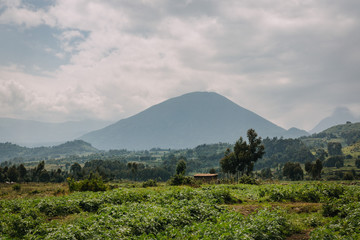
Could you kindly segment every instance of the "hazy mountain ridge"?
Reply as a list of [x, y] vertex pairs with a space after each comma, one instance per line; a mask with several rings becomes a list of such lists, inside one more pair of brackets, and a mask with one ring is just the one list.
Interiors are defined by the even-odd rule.
[[334, 111], [330, 116], [323, 119], [311, 130], [310, 131], [311, 134], [315, 133], [319, 133], [327, 129], [337, 125], [344, 124], [349, 121], [352, 122], [360, 122], [360, 118], [355, 116], [354, 115], [348, 108], [344, 107], [339, 107], [334, 110]]
[[14, 119], [10, 118], [0, 118], [0, 142], [10, 142], [24, 146], [30, 147], [49, 146], [57, 145], [77, 138], [90, 131], [102, 128], [111, 122], [104, 121], [88, 120], [57, 123], [42, 122], [38, 121]]
[[0, 143], [0, 162], [3, 161], [12, 160], [15, 158], [20, 158], [23, 160], [28, 160], [32, 158], [35, 159], [48, 158], [62, 156], [67, 156], [79, 154], [92, 153], [98, 152], [99, 150], [93, 147], [88, 143], [81, 140], [75, 140], [51, 147], [40, 147], [30, 148], [24, 147], [8, 142], [4, 143]]
[[194, 92], [170, 99], [149, 108], [131, 117], [119, 121], [105, 128], [87, 134], [80, 138], [100, 149], [149, 149], [154, 147], [171, 148], [190, 148], [201, 144], [208, 143], [227, 142], [231, 143], [237, 140], [241, 136], [246, 137], [247, 129], [254, 128], [259, 135], [263, 137], [290, 137], [295, 138], [307, 133], [306, 132], [294, 129], [288, 131], [276, 125], [256, 114], [238, 105], [226, 98], [214, 92]]

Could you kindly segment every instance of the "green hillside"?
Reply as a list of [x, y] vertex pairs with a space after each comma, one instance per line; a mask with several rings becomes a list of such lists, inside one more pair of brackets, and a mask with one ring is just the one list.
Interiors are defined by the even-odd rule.
[[18, 162], [24, 161], [28, 161], [32, 159], [45, 159], [61, 157], [73, 155], [79, 155], [89, 153], [94, 153], [99, 151], [88, 143], [81, 140], [76, 140], [74, 141], [70, 141], [56, 146], [50, 147], [43, 147], [29, 148], [10, 143], [0, 143], [0, 162], [12, 160], [13, 162], [20, 161]]
[[343, 153], [346, 155], [351, 155], [355, 158], [359, 158], [360, 156], [360, 141], [356, 142], [356, 143], [351, 145], [344, 148], [343, 149]]
[[338, 125], [334, 126], [323, 131], [317, 134], [314, 134], [310, 136], [300, 138], [306, 145], [313, 149], [320, 148], [326, 148], [328, 142], [340, 142], [344, 148], [345, 147], [360, 141], [360, 122], [358, 123], [350, 123]]

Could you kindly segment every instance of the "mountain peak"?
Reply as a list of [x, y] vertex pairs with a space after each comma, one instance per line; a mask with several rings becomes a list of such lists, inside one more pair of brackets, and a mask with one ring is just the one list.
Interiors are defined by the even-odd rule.
[[254, 113], [246, 109], [241, 107], [220, 94], [213, 92], [193, 92], [172, 98], [151, 107], [135, 115], [117, 122], [105, 128], [84, 135], [81, 139], [91, 143], [95, 147], [102, 149], [149, 149], [155, 147], [179, 149], [180, 148], [191, 148], [203, 143], [234, 142], [241, 136], [246, 137], [247, 130], [251, 128], [255, 129], [258, 134], [263, 137], [285, 136], [287, 131]]

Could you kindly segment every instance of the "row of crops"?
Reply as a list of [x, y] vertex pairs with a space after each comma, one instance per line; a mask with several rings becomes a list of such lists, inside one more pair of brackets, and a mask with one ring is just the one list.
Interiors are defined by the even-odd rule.
[[[301, 184], [279, 185], [273, 184], [256, 186], [252, 185], [211, 185], [198, 188], [184, 187], [121, 188], [99, 193], [88, 192], [74, 193], [66, 196], [30, 199], [0, 200], [0, 239], [284, 239], [305, 229], [311, 229], [310, 235], [312, 239], [360, 239], [360, 191], [358, 186], [348, 186], [337, 184], [313, 183]], [[269, 203], [288, 202], [321, 203], [321, 210], [311, 213], [306, 213], [302, 217], [305, 223], [299, 224], [294, 214], [280, 207], [273, 207]], [[234, 206], [251, 205], [257, 205], [256, 210], [247, 215], [234, 210]]]

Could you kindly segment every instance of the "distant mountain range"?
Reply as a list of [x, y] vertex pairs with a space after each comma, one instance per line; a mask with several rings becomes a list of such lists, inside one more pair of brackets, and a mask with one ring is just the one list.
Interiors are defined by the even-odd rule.
[[0, 142], [10, 142], [24, 146], [30, 147], [51, 146], [66, 142], [66, 141], [73, 140], [88, 132], [102, 128], [110, 124], [110, 122], [102, 121], [88, 120], [75, 122], [51, 123], [37, 121], [13, 119], [9, 118], [0, 118]]
[[294, 138], [309, 134], [305, 131], [294, 128], [286, 130], [278, 126], [256, 114], [238, 105], [226, 98], [214, 92], [194, 92], [170, 99], [147, 109], [131, 117], [119, 121], [102, 129], [85, 134], [81, 139], [90, 143], [95, 147], [101, 149], [125, 149], [134, 150], [149, 149], [154, 147], [180, 149], [181, 148], [191, 148], [204, 143], [213, 143], [224, 142], [233, 143], [241, 136], [246, 137], [247, 130], [251, 128], [255, 129], [258, 134], [263, 137], [275, 137]]
[[311, 130], [310, 131], [311, 134], [321, 132], [333, 126], [341, 124], [345, 124], [347, 122], [360, 122], [360, 118], [354, 116], [353, 114], [348, 108], [344, 107], [337, 107], [331, 116], [327, 117], [322, 120]]

